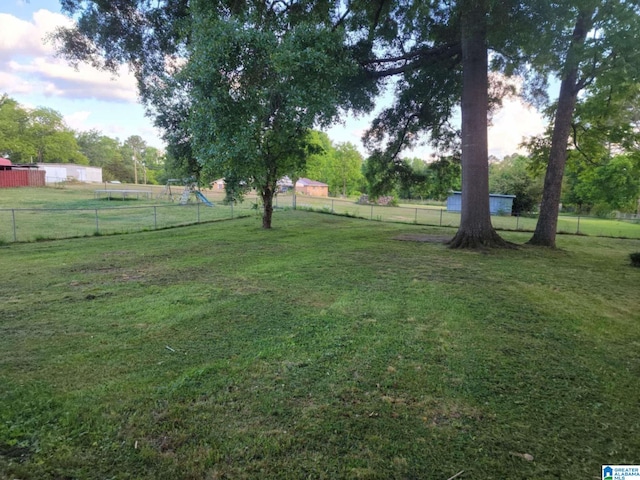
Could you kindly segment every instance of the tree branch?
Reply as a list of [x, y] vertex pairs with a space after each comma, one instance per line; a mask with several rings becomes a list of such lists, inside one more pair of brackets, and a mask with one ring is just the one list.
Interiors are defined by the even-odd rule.
[[461, 59], [461, 47], [459, 43], [429, 48], [422, 48], [404, 55], [379, 59], [372, 59], [361, 62], [361, 66], [365, 67], [385, 64], [390, 63], [405, 62], [398, 66], [380, 70], [374, 69], [367, 72], [368, 76], [375, 79], [391, 76], [401, 73], [446, 60], [450, 60], [453, 68]]
[[351, 12], [351, 6], [350, 1], [347, 5], [345, 13], [344, 13], [332, 27], [332, 31], [335, 32], [339, 26], [340, 27], [343, 24], [347, 17]]
[[372, 23], [369, 30], [369, 40], [373, 40], [372, 39], [374, 35], [374, 32], [378, 25], [382, 13], [382, 9], [384, 5], [386, 0], [380, 0]]

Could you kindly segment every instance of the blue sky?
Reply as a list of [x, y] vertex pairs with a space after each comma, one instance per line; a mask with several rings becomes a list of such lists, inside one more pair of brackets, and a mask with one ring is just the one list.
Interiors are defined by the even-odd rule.
[[69, 21], [60, 12], [60, 3], [56, 0], [3, 0], [0, 10], [0, 94], [5, 93], [27, 107], [43, 106], [53, 108], [62, 114], [70, 127], [77, 130], [97, 129], [108, 135], [123, 140], [132, 135], [140, 135], [151, 145], [162, 148], [162, 142], [150, 119], [145, 117], [144, 110], [137, 101], [135, 82], [125, 67], [118, 78], [111, 78], [110, 74], [98, 71], [87, 66], [80, 67], [77, 71], [60, 58], [56, 58], [53, 46], [44, 41], [43, 36]]
[[[134, 79], [124, 66], [117, 78], [87, 66], [81, 66], [76, 71], [62, 59], [56, 58], [53, 46], [44, 41], [44, 37], [58, 26], [67, 24], [71, 21], [61, 14], [59, 0], [2, 0], [0, 7], [0, 94], [5, 93], [27, 107], [43, 106], [55, 109], [63, 115], [68, 125], [75, 130], [84, 131], [92, 129], [100, 130], [106, 135], [124, 140], [131, 135], [140, 135], [152, 146], [163, 147], [159, 132], [153, 127], [151, 119], [145, 117], [144, 110], [138, 102]], [[540, 115], [517, 99], [506, 100], [503, 109], [493, 116], [493, 125], [489, 131], [489, 152], [499, 158], [515, 152], [524, 135], [530, 135], [540, 132], [545, 125]], [[352, 142], [366, 155], [360, 139], [371, 118], [350, 118], [326, 131], [334, 142]], [[427, 159], [430, 151], [426, 146], [405, 154]]]

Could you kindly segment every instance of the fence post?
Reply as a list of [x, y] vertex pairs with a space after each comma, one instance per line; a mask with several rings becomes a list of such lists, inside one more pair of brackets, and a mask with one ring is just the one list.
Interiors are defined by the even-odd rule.
[[580, 234], [580, 216], [578, 216], [577, 219], [577, 229], [576, 234]]
[[442, 219], [443, 213], [443, 209], [440, 210], [440, 216], [439, 225], [441, 228], [442, 224]]
[[200, 223], [200, 203], [198, 200], [197, 205], [197, 223]]
[[154, 229], [157, 229], [157, 206], [153, 206], [154, 212]]
[[519, 228], [519, 215], [520, 214], [516, 215], [516, 230], [520, 229]]
[[415, 211], [414, 223], [417, 224], [417, 217], [418, 213], [418, 209], [416, 206]]
[[17, 235], [16, 224], [15, 213], [15, 209], [12, 209], [12, 214], [13, 232], [14, 242], [17, 242]]
[[98, 210], [96, 207], [95, 211], [95, 215], [96, 229], [96, 234], [99, 234], [99, 221]]
[[331, 213], [333, 214], [335, 213], [334, 208], [334, 199], [332, 199], [331, 202]]
[[373, 204], [371, 205], [370, 220], [374, 219], [373, 218]]
[[234, 202], [232, 202], [234, 201], [230, 202], [231, 215], [231, 219], [235, 218], [234, 217], [234, 213], [233, 210]]

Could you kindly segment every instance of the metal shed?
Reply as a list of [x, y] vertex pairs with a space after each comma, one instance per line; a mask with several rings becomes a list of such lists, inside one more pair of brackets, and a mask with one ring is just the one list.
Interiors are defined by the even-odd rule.
[[[516, 197], [515, 195], [493, 194], [489, 194], [490, 208], [490, 213], [493, 215], [510, 215], [512, 211], [513, 201]], [[462, 193], [458, 191], [453, 191], [447, 199], [447, 211], [456, 212], [461, 212]]]
[[36, 165], [28, 164], [24, 165], [18, 164], [14, 164], [8, 159], [0, 158], [0, 188], [24, 187], [33, 186], [45, 186], [45, 177], [44, 172], [39, 171]]

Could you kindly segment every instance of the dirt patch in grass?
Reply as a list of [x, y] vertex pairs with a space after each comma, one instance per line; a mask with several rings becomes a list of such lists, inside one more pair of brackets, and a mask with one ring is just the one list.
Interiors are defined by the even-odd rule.
[[407, 241], [419, 242], [430, 243], [437, 243], [444, 244], [450, 241], [453, 238], [450, 236], [437, 235], [429, 234], [402, 234], [395, 237], [394, 236], [394, 240]]

